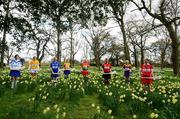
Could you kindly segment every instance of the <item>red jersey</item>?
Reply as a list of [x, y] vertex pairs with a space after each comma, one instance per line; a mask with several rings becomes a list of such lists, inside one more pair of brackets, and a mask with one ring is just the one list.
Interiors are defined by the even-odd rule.
[[112, 66], [111, 65], [110, 63], [105, 63], [101, 66], [103, 67], [103, 71], [106, 73], [110, 73], [111, 71]]
[[81, 66], [86, 68], [90, 66], [88, 62], [83, 62], [81, 65]]
[[151, 77], [152, 76], [152, 72], [153, 68], [151, 64], [143, 64], [141, 67], [141, 72], [142, 76]]

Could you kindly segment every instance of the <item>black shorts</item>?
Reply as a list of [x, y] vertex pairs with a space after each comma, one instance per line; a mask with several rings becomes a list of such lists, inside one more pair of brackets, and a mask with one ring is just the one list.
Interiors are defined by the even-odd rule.
[[111, 78], [111, 74], [103, 74], [102, 77], [107, 80]]

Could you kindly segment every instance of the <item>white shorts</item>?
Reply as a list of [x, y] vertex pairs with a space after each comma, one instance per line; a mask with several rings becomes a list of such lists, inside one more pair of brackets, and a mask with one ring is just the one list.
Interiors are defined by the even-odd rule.
[[34, 73], [38, 73], [38, 70], [33, 69], [29, 72]]

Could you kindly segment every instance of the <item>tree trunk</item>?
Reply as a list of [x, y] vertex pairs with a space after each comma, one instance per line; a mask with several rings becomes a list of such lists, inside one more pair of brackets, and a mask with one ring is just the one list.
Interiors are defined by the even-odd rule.
[[119, 24], [123, 37], [124, 48], [125, 60], [129, 60], [130, 64], [131, 63], [130, 59], [130, 55], [129, 51], [128, 44], [127, 40], [126, 35], [125, 27], [123, 19], [119, 21], [121, 22]]
[[94, 57], [95, 55], [95, 59], [96, 65], [100, 71], [100, 59], [98, 53], [95, 52]]
[[[73, 48], [75, 46], [73, 45], [73, 34], [71, 30], [71, 33], [70, 33], [70, 62], [72, 67], [74, 67], [74, 65], [73, 65], [73, 55], [74, 55], [74, 48]], [[72, 30], [72, 29], [71, 29]]]
[[5, 27], [4, 29], [2, 42], [1, 55], [1, 61], [0, 66], [2, 69], [4, 62], [5, 53], [6, 47], [6, 35], [7, 29]]
[[143, 48], [140, 48], [141, 52], [141, 64], [143, 64], [144, 60], [144, 52]]
[[6, 35], [8, 31], [9, 23], [8, 24], [9, 20], [8, 18], [9, 10], [9, 6], [10, 0], [8, 0], [7, 5], [6, 13], [3, 25], [3, 31], [4, 29], [3, 34], [2, 43], [1, 54], [1, 58], [0, 67], [2, 68], [4, 64], [4, 60], [6, 47]]
[[138, 59], [137, 54], [138, 56], [136, 47], [137, 46], [133, 45], [134, 53], [133, 52], [134, 56], [135, 66], [137, 68], [139, 64], [138, 63]]
[[122, 5], [119, 9], [122, 9], [120, 10], [121, 11], [117, 10], [116, 4], [115, 4], [110, 0], [108, 1], [112, 9], [112, 13], [113, 13], [116, 19], [121, 31], [123, 36], [124, 46], [124, 50], [125, 60], [129, 60], [129, 61], [131, 64], [130, 59], [130, 55], [127, 41], [126, 36], [126, 34], [124, 22], [124, 18], [125, 10], [123, 10], [124, 6], [122, 3], [123, 7]]
[[116, 66], [119, 66], [119, 58], [117, 54], [116, 57]]
[[57, 59], [61, 64], [61, 54], [62, 56], [61, 51], [61, 49], [62, 45], [61, 47], [62, 43], [61, 45], [60, 32], [59, 27], [57, 27]]
[[40, 50], [40, 41], [41, 40], [37, 39], [37, 45], [36, 52], [36, 56], [38, 60], [40, 59], [40, 55], [41, 51]]
[[141, 66], [144, 62], [144, 50], [143, 39], [143, 35], [141, 35], [140, 41], [141, 39], [140, 46], [141, 58]]
[[43, 46], [43, 48], [39, 59], [40, 65], [45, 55], [45, 48], [48, 42], [47, 40]]
[[75, 55], [73, 53], [72, 62], [72, 67], [74, 67], [75, 63]]
[[165, 56], [165, 52], [162, 52], [161, 57], [161, 69], [165, 68], [164, 67], [164, 62]]
[[178, 40], [175, 30], [174, 30], [172, 25], [171, 24], [167, 24], [166, 27], [168, 31], [172, 42], [171, 47], [172, 45], [172, 53], [171, 57], [173, 65], [173, 73], [176, 75], [178, 75], [179, 71], [179, 47]]
[[99, 72], [101, 70], [100, 65], [100, 59], [102, 58], [98, 57], [98, 66]]

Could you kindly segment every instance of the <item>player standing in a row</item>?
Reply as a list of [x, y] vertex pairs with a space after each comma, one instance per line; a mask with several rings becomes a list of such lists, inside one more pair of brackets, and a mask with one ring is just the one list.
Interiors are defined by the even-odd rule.
[[65, 60], [64, 65], [64, 78], [67, 79], [69, 77], [70, 73], [71, 73], [69, 60]]
[[40, 64], [36, 57], [34, 55], [33, 59], [29, 62], [29, 68], [32, 79], [33, 78], [36, 76], [37, 76], [38, 72], [40, 67], [39, 66]]
[[106, 58], [104, 62], [104, 64], [102, 64], [103, 72], [104, 73], [103, 76], [104, 80], [104, 84], [109, 84], [109, 79], [111, 78], [111, 74], [112, 68], [111, 64], [110, 64], [108, 59]]
[[81, 72], [84, 77], [87, 77], [89, 74], [88, 67], [89, 69], [90, 65], [88, 61], [88, 59], [87, 61], [86, 59], [82, 61], [81, 66]]
[[59, 77], [60, 77], [60, 69], [59, 69], [61, 66], [62, 65], [58, 62], [56, 57], [54, 57], [53, 60], [50, 65], [51, 69], [51, 77], [54, 81], [55, 80]]
[[10, 74], [12, 83], [11, 88], [16, 88], [17, 86], [17, 80], [20, 76], [21, 75], [20, 71], [23, 67], [22, 66], [22, 61], [21, 63], [19, 55], [15, 55], [14, 59], [12, 61], [11, 59], [10, 66]]
[[126, 60], [124, 66], [123, 65], [124, 72], [124, 76], [126, 80], [126, 83], [129, 84], [130, 84], [130, 80], [131, 70], [131, 65], [130, 65], [128, 60]]
[[144, 62], [144, 64], [142, 64], [141, 69], [141, 82], [145, 93], [147, 93], [147, 91], [146, 87], [148, 86], [148, 90], [151, 91], [152, 91], [153, 77], [153, 66], [150, 64], [148, 59], [145, 59]]

